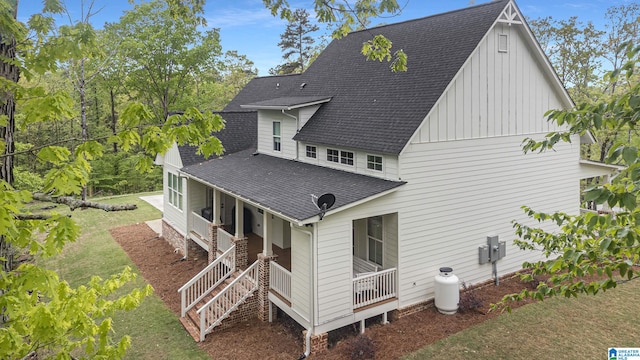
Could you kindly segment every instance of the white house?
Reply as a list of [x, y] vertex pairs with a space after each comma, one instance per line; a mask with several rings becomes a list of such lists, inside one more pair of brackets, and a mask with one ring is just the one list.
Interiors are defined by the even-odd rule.
[[[211, 265], [182, 288], [184, 325], [198, 329], [200, 340], [214, 327], [256, 316], [268, 321], [278, 307], [307, 329], [307, 343], [318, 349], [325, 345], [327, 332], [378, 315], [405, 315], [427, 307], [434, 297], [434, 277], [442, 266], [452, 267], [455, 274], [469, 285], [492, 279], [492, 264], [479, 262], [479, 249], [491, 234], [506, 242], [506, 256], [496, 263], [499, 275], [518, 271], [524, 261], [539, 259], [539, 253], [525, 252], [513, 246], [512, 220], [529, 222], [520, 207], [525, 204], [541, 211], [580, 212], [580, 178], [612, 174], [614, 169], [580, 161], [580, 141], [590, 140], [588, 136], [559, 145], [556, 150], [540, 154], [524, 154], [520, 145], [525, 137], [539, 138], [556, 129], [543, 115], [549, 109], [572, 107], [572, 101], [533, 36], [515, 2], [502, 0], [415, 20], [375, 28], [372, 32], [383, 34], [408, 55], [408, 72], [392, 73], [387, 62], [366, 61], [360, 52], [362, 43], [371, 37], [371, 31], [355, 32], [332, 42], [303, 74], [254, 78], [222, 112], [228, 127], [219, 135], [227, 151], [223, 156], [210, 160], [194, 157], [192, 149], [175, 147], [164, 156], [165, 209], [162, 230], [168, 241], [185, 251], [194, 242], [209, 251]], [[317, 207], [316, 200], [323, 194], [333, 194], [336, 203], [324, 210]]]

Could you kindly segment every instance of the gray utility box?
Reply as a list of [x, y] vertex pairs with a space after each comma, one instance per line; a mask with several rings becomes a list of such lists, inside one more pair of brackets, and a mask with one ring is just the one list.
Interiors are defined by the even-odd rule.
[[494, 262], [506, 256], [506, 241], [499, 241], [497, 236], [487, 236], [487, 244], [479, 247], [479, 263], [484, 264], [490, 262]]

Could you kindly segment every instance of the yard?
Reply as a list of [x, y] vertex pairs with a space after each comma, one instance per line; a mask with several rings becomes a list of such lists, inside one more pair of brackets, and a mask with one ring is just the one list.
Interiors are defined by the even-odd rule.
[[[138, 284], [148, 281], [155, 287], [155, 294], [144, 301], [139, 308], [129, 313], [118, 314], [115, 320], [117, 333], [131, 334], [133, 342], [128, 359], [167, 359], [250, 358], [295, 359], [303, 352], [299, 328], [290, 321], [282, 320], [272, 324], [256, 322], [208, 336], [204, 343], [196, 344], [178, 322], [178, 287], [204, 264], [204, 257], [193, 253], [186, 262], [142, 222], [161, 217], [159, 212], [138, 198], [139, 194], [100, 200], [105, 202], [136, 203], [139, 209], [134, 212], [106, 213], [96, 210], [75, 211], [72, 215], [84, 230], [78, 242], [68, 245], [61, 256], [44, 262], [75, 286], [87, 281], [92, 274], [106, 277], [128, 265], [143, 275]], [[454, 359], [541, 358], [553, 353], [555, 358], [598, 358], [604, 356], [608, 347], [640, 347], [637, 335], [640, 331], [640, 312], [633, 296], [640, 292], [640, 282], [633, 281], [605, 294], [577, 299], [554, 299], [517, 308], [512, 314], [470, 312], [453, 316], [441, 315], [429, 309], [384, 326], [372, 324], [365, 333], [373, 339], [376, 349], [376, 359], [396, 359], [404, 356], [408, 359], [450, 358]], [[327, 359], [348, 359], [355, 336], [354, 328], [346, 328], [331, 335], [332, 349], [318, 358]], [[525, 286], [514, 279], [502, 281], [499, 287], [489, 285], [479, 290], [476, 297], [485, 299], [481, 311], [486, 312], [489, 303], [498, 299], [501, 294]]]

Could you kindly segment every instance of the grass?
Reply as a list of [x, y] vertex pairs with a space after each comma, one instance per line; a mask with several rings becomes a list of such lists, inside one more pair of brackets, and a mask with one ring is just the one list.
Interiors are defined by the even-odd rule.
[[510, 314], [505, 314], [425, 347], [404, 359], [512, 359], [556, 358], [569, 359], [606, 359], [608, 347], [640, 347], [640, 308], [636, 300], [637, 295], [640, 291], [640, 280], [634, 280], [609, 291], [593, 296], [583, 296], [571, 299], [556, 298], [518, 308]]
[[[130, 260], [127, 255], [111, 237], [108, 230], [114, 228], [160, 218], [162, 213], [138, 197], [157, 193], [139, 194], [95, 199], [91, 200], [107, 203], [135, 203], [139, 208], [133, 212], [127, 211], [109, 213], [95, 209], [70, 211], [62, 205], [56, 211], [70, 214], [81, 227], [81, 236], [75, 243], [67, 244], [61, 255], [39, 261], [42, 265], [57, 272], [61, 277], [75, 287], [85, 283], [94, 275], [106, 278], [121, 271], [125, 266], [130, 266], [139, 276], [135, 283], [127, 286], [128, 289], [146, 284], [136, 267]], [[210, 359], [206, 352], [199, 349], [193, 340], [182, 327], [175, 314], [167, 308], [159, 297], [152, 295], [144, 300], [138, 308], [130, 312], [118, 313], [113, 319], [116, 337], [128, 334], [132, 339], [132, 345], [127, 354], [127, 359]]]

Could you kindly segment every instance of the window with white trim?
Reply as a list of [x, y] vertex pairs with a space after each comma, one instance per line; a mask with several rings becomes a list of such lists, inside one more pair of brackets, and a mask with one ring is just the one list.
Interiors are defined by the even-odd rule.
[[340, 151], [340, 162], [341, 164], [350, 165], [354, 165], [354, 154], [353, 152], [345, 151]]
[[368, 251], [368, 260], [373, 262], [383, 267], [383, 223], [382, 216], [376, 216], [367, 218]]
[[311, 146], [307, 145], [306, 148], [306, 157], [311, 158], [316, 158], [317, 156], [317, 149], [315, 146]]
[[273, 150], [276, 151], [281, 151], [281, 123], [278, 121], [274, 121], [273, 124], [273, 132], [272, 130], [273, 136]]
[[383, 163], [382, 156], [368, 155], [367, 155], [367, 168], [372, 170], [381, 171], [382, 171], [383, 168], [382, 161]]
[[182, 181], [175, 173], [168, 172], [168, 186], [169, 204], [175, 207], [180, 210], [183, 210], [182, 204], [183, 200]]
[[334, 149], [327, 149], [327, 161], [332, 162], [339, 162], [339, 151]]

